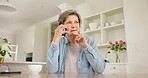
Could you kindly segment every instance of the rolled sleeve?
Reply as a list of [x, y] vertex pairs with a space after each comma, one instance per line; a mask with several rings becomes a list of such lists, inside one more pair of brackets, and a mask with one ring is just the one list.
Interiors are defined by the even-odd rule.
[[59, 43], [56, 43], [52, 41], [50, 46], [48, 50], [47, 59], [47, 68], [49, 73], [56, 73], [58, 70], [58, 62], [59, 48]]
[[93, 49], [92, 48], [90, 45], [89, 47], [84, 49], [84, 51], [89, 62], [96, 73], [102, 73], [104, 70], [106, 65], [103, 58], [102, 57], [98, 52], [99, 51], [97, 51]]
[[89, 44], [89, 47], [88, 48], [84, 48], [84, 52], [87, 54], [93, 55], [91, 56], [95, 59], [99, 58], [98, 57], [98, 53], [94, 51], [94, 50]]

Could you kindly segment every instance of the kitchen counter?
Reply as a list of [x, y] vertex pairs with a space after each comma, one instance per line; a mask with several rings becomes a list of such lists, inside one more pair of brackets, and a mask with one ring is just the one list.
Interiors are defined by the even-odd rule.
[[[24, 74], [28, 73], [28, 69], [26, 67], [29, 65], [37, 65], [38, 64], [43, 65], [41, 73], [42, 72], [47, 72], [46, 66], [46, 62], [28, 62], [16, 61], [18, 62], [12, 61], [8, 61], [10, 62], [4, 62], [3, 65], [7, 65], [11, 68], [10, 69], [15, 71], [16, 70], [22, 71], [22, 73], [26, 73]], [[106, 67], [104, 73], [112, 73], [110, 72], [119, 73], [126, 73], [126, 67], [127, 63], [106, 63]], [[1, 67], [0, 69], [2, 69]], [[3, 70], [5, 70], [4, 68]]]
[[29, 72], [27, 68], [28, 65], [42, 65], [42, 71], [40, 72], [45, 73], [46, 71], [46, 62], [29, 62], [15, 61], [5, 61], [2, 65], [1, 63], [0, 70], [6, 71], [4, 70], [7, 70], [7, 66], [9, 66], [10, 70], [15, 71], [20, 71], [24, 74], [30, 73]]
[[94, 75], [88, 74], [52, 74], [43, 73], [39, 74], [10, 74], [0, 75], [0, 78], [148, 78], [148, 73], [130, 73], [126, 74], [128, 73], [120, 74], [111, 73], [103, 74], [92, 74]]
[[7, 61], [2, 64], [40, 64], [45, 65], [47, 63], [45, 62], [29, 62], [17, 61]]

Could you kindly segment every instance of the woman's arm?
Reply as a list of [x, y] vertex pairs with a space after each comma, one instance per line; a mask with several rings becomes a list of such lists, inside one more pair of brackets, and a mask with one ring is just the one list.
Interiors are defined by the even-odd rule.
[[86, 53], [86, 56], [88, 60], [94, 71], [98, 73], [102, 73], [104, 70], [106, 65], [104, 60], [100, 54], [99, 53], [98, 47], [96, 46], [95, 42], [92, 38], [88, 38], [88, 40], [87, 40], [89, 44], [90, 45], [86, 48], [84, 48], [84, 52]]
[[63, 31], [66, 27], [67, 26], [60, 24], [62, 25], [60, 25], [55, 29], [54, 34], [53, 41], [52, 41], [50, 46], [48, 50], [47, 57], [47, 68], [49, 73], [54, 73], [58, 72], [58, 67], [59, 69], [58, 64], [59, 48], [59, 44], [61, 37], [62, 39], [62, 34], [66, 32], [64, 31]]
[[56, 43], [52, 41], [50, 46], [48, 50], [47, 57], [47, 68], [49, 73], [57, 73], [58, 71], [58, 63], [59, 49], [59, 43]]

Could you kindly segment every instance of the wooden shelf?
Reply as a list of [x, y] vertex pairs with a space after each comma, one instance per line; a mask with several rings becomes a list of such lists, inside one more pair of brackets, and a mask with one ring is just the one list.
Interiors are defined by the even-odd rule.
[[124, 28], [124, 24], [122, 23], [114, 25], [111, 26], [103, 27], [104, 30], [114, 30], [122, 28]]
[[83, 32], [84, 34], [96, 32], [100, 31], [101, 33], [101, 29], [93, 29], [95, 30], [91, 30]]

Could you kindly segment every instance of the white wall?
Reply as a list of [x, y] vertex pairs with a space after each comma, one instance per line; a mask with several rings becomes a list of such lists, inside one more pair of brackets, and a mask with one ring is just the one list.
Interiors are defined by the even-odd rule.
[[0, 36], [3, 37], [7, 38], [9, 41], [10, 42], [14, 44], [15, 44], [15, 34], [13, 34], [9, 32], [7, 32], [0, 30]]
[[40, 26], [36, 26], [35, 29], [35, 34], [34, 38], [35, 36], [34, 43], [34, 50], [33, 57], [33, 61], [38, 62], [45, 62], [46, 61], [47, 51], [47, 45], [48, 33], [48, 29], [45, 27]]
[[148, 34], [147, 36], [148, 30], [148, 0], [124, 0], [124, 5], [125, 11], [124, 9], [125, 15], [125, 24], [127, 43], [128, 60], [127, 71], [129, 73], [148, 73], [148, 60], [147, 62], [148, 56]]
[[110, 9], [123, 5], [123, 0], [86, 0], [86, 1], [91, 9], [92, 11], [100, 13], [100, 12]]
[[18, 54], [17, 59], [18, 57], [17, 61], [25, 61], [25, 56], [26, 58], [25, 53], [33, 52], [34, 44], [34, 34], [35, 30], [33, 29], [36, 27], [32, 26], [30, 27], [29, 27], [23, 30], [17, 34], [16, 38], [16, 42], [18, 45]]
[[41, 24], [41, 26], [38, 24], [31, 26], [25, 29], [18, 34], [17, 35], [16, 39], [17, 38], [16, 42], [17, 41], [19, 47], [18, 48], [18, 57], [17, 61], [25, 61], [26, 59], [27, 53], [33, 53], [32, 61], [35, 62], [44, 62], [46, 61], [47, 47], [47, 43], [48, 31], [47, 33], [48, 29], [47, 28], [42, 26]]

